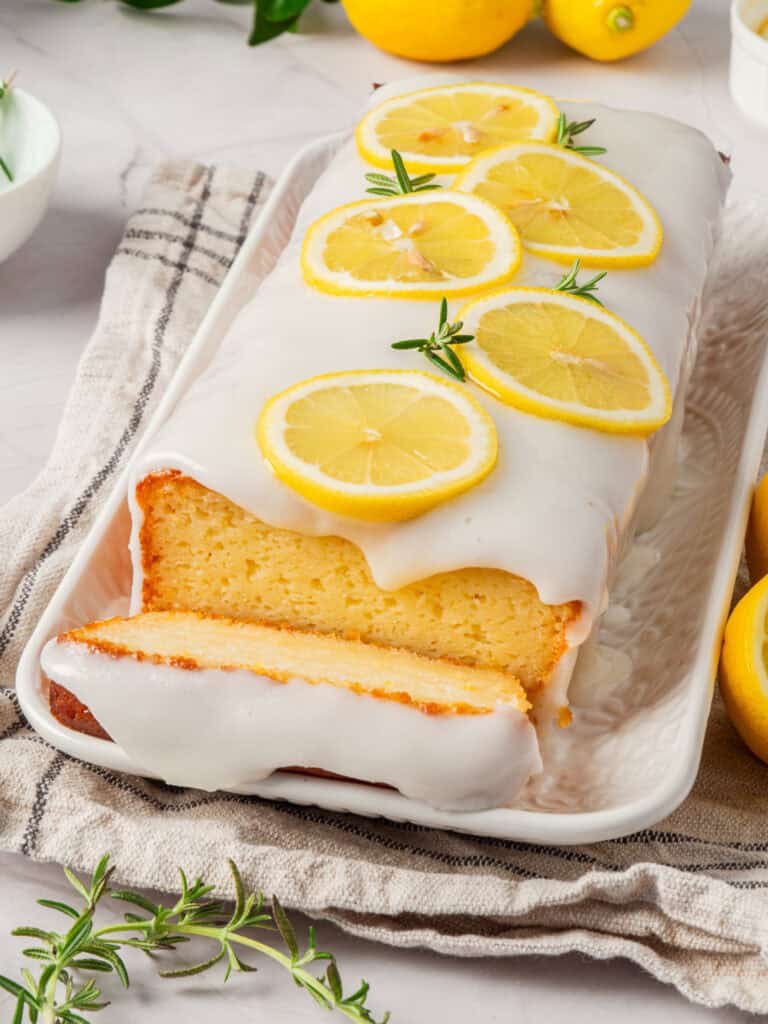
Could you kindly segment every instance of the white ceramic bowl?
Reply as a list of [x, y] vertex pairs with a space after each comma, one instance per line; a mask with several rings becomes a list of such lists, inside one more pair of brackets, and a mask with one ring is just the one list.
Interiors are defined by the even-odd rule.
[[8, 257], [28, 239], [40, 222], [46, 210], [58, 166], [61, 147], [61, 132], [57, 121], [44, 105], [24, 90], [14, 88], [3, 101], [0, 116], [0, 154], [8, 164], [14, 176], [12, 184], [0, 170], [0, 263]]
[[768, 128], [768, 41], [757, 34], [757, 29], [768, 17], [768, 0], [733, 0], [731, 8], [731, 23], [732, 41], [730, 71], [730, 87], [734, 101], [747, 116]]

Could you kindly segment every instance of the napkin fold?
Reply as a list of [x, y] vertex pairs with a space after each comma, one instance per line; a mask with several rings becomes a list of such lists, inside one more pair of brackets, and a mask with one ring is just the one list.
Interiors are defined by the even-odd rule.
[[[236, 859], [248, 883], [361, 936], [403, 947], [423, 946], [463, 957], [580, 952], [599, 958], [627, 957], [701, 1004], [768, 1013], [768, 832], [765, 795], [768, 769], [745, 751], [715, 698], [698, 782], [683, 806], [656, 827], [618, 840], [569, 849], [467, 836], [229, 794], [185, 790], [91, 766], [54, 750], [27, 725], [11, 685], [21, 649], [129, 456], [240, 246], [268, 187], [262, 174], [171, 162], [157, 170], [108, 270], [99, 322], [81, 362], [50, 460], [32, 486], [0, 511], [0, 708], [0, 848], [90, 871], [103, 851], [111, 850], [122, 882], [174, 891], [177, 864], [205, 877], [227, 896], [226, 855]], [[740, 206], [727, 211], [722, 265], [702, 342], [703, 357], [713, 359], [732, 331], [755, 336], [755, 360], [768, 334], [768, 210]]]

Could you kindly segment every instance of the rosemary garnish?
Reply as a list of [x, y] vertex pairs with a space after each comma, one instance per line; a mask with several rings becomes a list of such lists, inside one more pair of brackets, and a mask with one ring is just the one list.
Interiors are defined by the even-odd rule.
[[599, 283], [606, 275], [608, 271], [602, 271], [586, 282], [579, 284], [577, 278], [581, 265], [578, 257], [567, 272], [554, 287], [554, 291], [561, 291], [588, 299], [600, 305], [604, 305], [598, 297], [593, 293]]
[[585, 156], [592, 156], [606, 154], [607, 148], [599, 146], [579, 146], [574, 144], [574, 137], [583, 133], [595, 123], [595, 118], [580, 122], [567, 122], [565, 114], [561, 112], [558, 118], [557, 144]]
[[462, 382], [466, 380], [466, 373], [463, 365], [450, 346], [466, 344], [474, 339], [473, 335], [460, 333], [463, 326], [463, 321], [448, 323], [447, 308], [447, 301], [444, 296], [441, 302], [438, 329], [427, 338], [402, 340], [391, 344], [391, 348], [401, 350], [414, 350], [424, 354], [431, 363], [447, 374]]
[[373, 187], [367, 188], [366, 192], [374, 195], [395, 196], [403, 194], [433, 190], [441, 188], [439, 184], [432, 183], [436, 174], [423, 174], [412, 179], [408, 173], [400, 153], [394, 149], [390, 151], [395, 174], [391, 176], [375, 172], [366, 173], [365, 178]]
[[[128, 972], [120, 952], [129, 947], [151, 954], [172, 950], [194, 936], [212, 940], [219, 948], [209, 959], [190, 967], [159, 972], [161, 977], [185, 977], [203, 972], [223, 961], [225, 982], [233, 972], [251, 972], [257, 969], [241, 960], [236, 947], [246, 947], [271, 958], [289, 971], [294, 982], [306, 991], [323, 1009], [338, 1011], [359, 1024], [378, 1024], [366, 1004], [369, 987], [364, 980], [354, 993], [344, 996], [341, 977], [333, 954], [316, 949], [314, 929], [310, 927], [307, 949], [301, 953], [295, 931], [277, 898], [273, 897], [270, 911], [265, 910], [262, 893], [247, 894], [235, 862], [228, 861], [234, 884], [235, 904], [228, 917], [222, 902], [206, 899], [214, 888], [198, 879], [191, 883], [180, 868], [181, 895], [173, 905], [155, 904], [142, 894], [127, 890], [108, 890], [107, 885], [113, 872], [108, 855], [101, 858], [87, 887], [65, 867], [66, 877], [84, 904], [81, 909], [56, 900], [42, 899], [37, 902], [72, 919], [69, 928], [62, 933], [29, 926], [17, 928], [11, 934], [36, 940], [38, 944], [23, 950], [24, 955], [40, 965], [37, 978], [26, 968], [21, 971], [24, 985], [0, 974], [0, 987], [17, 999], [12, 1024], [23, 1024], [25, 1010], [30, 1024], [89, 1024], [81, 1014], [94, 1012], [108, 1006], [92, 978], [80, 983], [80, 972], [115, 973], [126, 990], [129, 985]], [[141, 910], [124, 914], [124, 923], [94, 928], [94, 912], [105, 894]], [[286, 944], [288, 955], [244, 933], [247, 929], [276, 929]], [[306, 969], [316, 961], [326, 961], [325, 975], [319, 976]], [[386, 1024], [390, 1014], [385, 1014], [380, 1024]]]
[[[0, 103], [10, 93], [13, 82], [16, 76], [16, 72], [14, 72], [5, 80], [0, 80]], [[0, 154], [0, 169], [5, 175], [9, 182], [13, 183], [14, 179], [13, 174], [4, 158]]]

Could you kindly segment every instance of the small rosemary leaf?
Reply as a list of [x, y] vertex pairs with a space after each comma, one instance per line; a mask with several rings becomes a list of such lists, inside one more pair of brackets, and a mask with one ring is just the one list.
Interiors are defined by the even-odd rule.
[[118, 953], [111, 949], [101, 954], [102, 956], [111, 963], [124, 988], [128, 989], [130, 985], [129, 975], [124, 961]]
[[582, 155], [589, 156], [604, 155], [607, 151], [606, 147], [596, 146], [585, 146], [581, 147], [571, 147], [572, 151], [576, 152]]
[[409, 194], [412, 190], [411, 183], [401, 156], [399, 152], [393, 149], [391, 152], [391, 156], [398, 183], [403, 194]]
[[394, 184], [392, 177], [378, 172], [367, 172], [364, 177], [367, 181], [390, 185]]
[[571, 136], [580, 134], [587, 130], [594, 124], [596, 119], [594, 118], [581, 122], [575, 122], [570, 124], [567, 128], [568, 132]]
[[[115, 890], [110, 893], [111, 898], [130, 903], [140, 907], [154, 916], [158, 912], [158, 907], [141, 894], [128, 890]], [[144, 920], [141, 918], [136, 918], [136, 920]]]
[[401, 350], [419, 349], [428, 344], [428, 339], [408, 339], [400, 341], [391, 344], [391, 348]]
[[70, 966], [76, 969], [94, 971], [104, 973], [110, 973], [114, 970], [112, 964], [104, 960], [85, 957], [71, 960]]
[[242, 877], [237, 866], [233, 860], [228, 857], [227, 862], [233, 881], [235, 893], [235, 904], [232, 916], [232, 921], [237, 921], [242, 916], [246, 899], [246, 895]]
[[207, 960], [192, 966], [175, 970], [160, 972], [160, 977], [167, 978], [179, 978], [193, 976], [204, 972], [219, 963], [225, 956], [227, 951], [226, 947], [222, 947], [219, 952]]
[[447, 300], [444, 296], [441, 300], [439, 319], [439, 326], [441, 329], [447, 321]]
[[17, 937], [27, 937], [36, 938], [44, 942], [53, 943], [56, 937], [55, 933], [49, 932], [31, 926], [29, 927], [20, 927], [13, 930], [10, 935]]
[[16, 982], [0, 974], [0, 987], [18, 998], [23, 999], [30, 1005], [34, 1005], [33, 995]]
[[37, 982], [37, 990], [41, 997], [53, 972], [55, 971], [56, 967], [55, 962], [45, 967], [42, 971]]
[[436, 176], [434, 172], [421, 175], [417, 176], [410, 179], [413, 186], [420, 186], [428, 183], [433, 181]]
[[295, 931], [277, 897], [273, 894], [272, 901], [272, 913], [274, 921], [293, 959], [298, 958], [299, 951]]
[[25, 1000], [19, 996], [12, 1021], [12, 1024], [22, 1024], [25, 1005]]
[[35, 960], [46, 962], [50, 962], [55, 959], [50, 952], [36, 947], [33, 947], [22, 950], [22, 955]]
[[341, 1001], [343, 997], [342, 981], [335, 960], [331, 959], [326, 970], [326, 979], [336, 1001]]
[[465, 380], [466, 374], [463, 365], [458, 357], [449, 347], [443, 346], [443, 351], [447, 359], [450, 363], [454, 371], [454, 375], [461, 381]]
[[304, 10], [308, 6], [309, 0], [259, 0], [259, 6], [261, 12], [268, 21], [277, 22], [288, 20], [292, 18], [297, 18]]
[[358, 989], [344, 1000], [344, 1004], [362, 1003], [364, 1002], [369, 991], [370, 986], [365, 980], [361, 980], [361, 983]]
[[452, 366], [435, 353], [431, 351], [427, 351], [425, 354], [430, 362], [444, 372], [453, 377], [455, 377], [456, 373]]
[[64, 937], [63, 942], [58, 951], [59, 959], [65, 959], [72, 955], [78, 948], [84, 940], [88, 938], [92, 929], [92, 921], [90, 912], [81, 916], [79, 920], [75, 922], [70, 930]]
[[392, 188], [378, 187], [373, 187], [366, 189], [367, 193], [376, 195], [385, 196], [393, 196], [399, 194], [396, 190]]
[[[89, 1022], [83, 1017], [70, 1010], [59, 1013], [59, 1019], [66, 1024], [89, 1024]], [[110, 1004], [105, 1003], [104, 1004], [100, 1004], [99, 1009], [104, 1008]], [[91, 1007], [91, 1009], [96, 1009], [96, 1007]]]
[[46, 899], [37, 899], [37, 904], [46, 908], [56, 910], [67, 915], [72, 918], [77, 919], [80, 915], [76, 909], [69, 905], [59, 901]]
[[426, 191], [437, 190], [443, 188], [438, 184], [429, 184], [425, 185], [422, 185], [415, 188], [414, 191], [418, 191], [421, 192]]
[[99, 861], [94, 871], [92, 878], [92, 887], [102, 881], [106, 877], [109, 860], [109, 854], [105, 854]]
[[587, 299], [601, 306], [604, 306], [604, 303], [595, 295], [591, 293], [587, 292], [580, 292], [583, 298]]
[[63, 869], [65, 876], [75, 890], [87, 901], [89, 900], [89, 893], [77, 877], [66, 865]]
[[452, 336], [449, 343], [452, 345], [462, 344], [466, 344], [474, 340], [474, 336], [469, 334], [464, 335], [462, 334], [458, 334], [453, 336]]

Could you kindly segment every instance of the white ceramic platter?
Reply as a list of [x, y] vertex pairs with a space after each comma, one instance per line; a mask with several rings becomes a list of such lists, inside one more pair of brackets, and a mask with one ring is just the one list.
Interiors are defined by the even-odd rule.
[[[729, 340], [727, 353], [714, 336], [702, 342], [688, 400], [677, 485], [670, 505], [658, 526], [638, 540], [612, 592], [612, 607], [604, 620], [599, 645], [582, 654], [571, 691], [575, 722], [544, 745], [545, 772], [533, 779], [513, 807], [464, 814], [440, 812], [386, 789], [283, 772], [239, 791], [259, 796], [488, 836], [547, 844], [577, 844], [614, 838], [651, 825], [672, 811], [687, 795], [697, 771], [712, 694], [722, 632], [740, 556], [749, 500], [768, 424], [768, 371], [761, 342], [747, 332]], [[127, 548], [129, 524], [124, 473], [29, 641], [18, 669], [18, 698], [31, 725], [54, 746], [71, 755], [113, 770], [140, 774], [120, 746], [65, 729], [50, 714], [38, 660], [43, 643], [61, 631], [127, 607], [131, 571]], [[149, 428], [148, 435], [167, 417], [182, 393], [207, 364], [235, 315], [275, 263], [287, 240], [300, 205], [342, 140], [337, 135], [310, 145], [296, 157], [273, 192], [186, 355]]]

